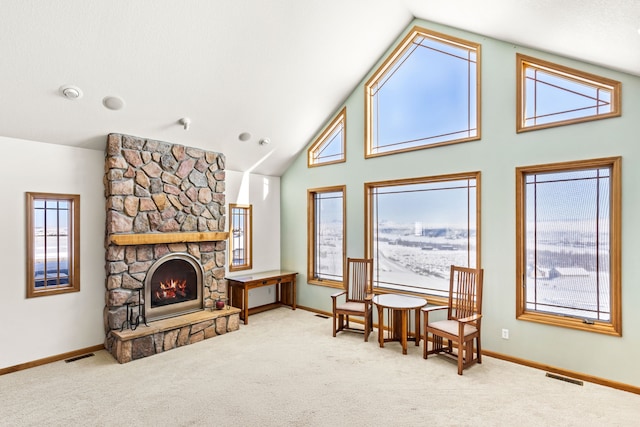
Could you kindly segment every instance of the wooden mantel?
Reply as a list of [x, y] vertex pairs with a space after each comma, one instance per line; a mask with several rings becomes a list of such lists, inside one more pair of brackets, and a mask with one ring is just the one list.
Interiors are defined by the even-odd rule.
[[173, 243], [207, 242], [212, 241], [218, 241], [227, 240], [229, 232], [177, 232], [175, 233], [152, 233], [130, 234], [112, 234], [109, 238], [110, 243], [117, 245], [141, 245], [150, 244]]

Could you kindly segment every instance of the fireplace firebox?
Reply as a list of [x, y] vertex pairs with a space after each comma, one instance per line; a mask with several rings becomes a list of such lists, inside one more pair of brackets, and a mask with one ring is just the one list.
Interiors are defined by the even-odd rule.
[[202, 284], [203, 270], [197, 259], [188, 254], [172, 253], [157, 260], [150, 268], [145, 281], [145, 313], [147, 321], [151, 321], [184, 314], [203, 309], [202, 296], [203, 282]]

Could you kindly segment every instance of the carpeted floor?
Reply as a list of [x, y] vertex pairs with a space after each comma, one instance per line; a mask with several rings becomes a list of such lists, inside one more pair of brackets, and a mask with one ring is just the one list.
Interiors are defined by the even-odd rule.
[[331, 337], [331, 321], [306, 311], [282, 308], [250, 316], [250, 324], [232, 333], [122, 365], [104, 351], [71, 363], [59, 362], [0, 376], [0, 426], [370, 426], [375, 425], [502, 426], [636, 426], [640, 421], [640, 396], [590, 383], [580, 386], [545, 377], [545, 372], [488, 357], [458, 376], [454, 362], [443, 356], [422, 359], [421, 348], [409, 343], [408, 355], [402, 355], [399, 343], [390, 343], [379, 349], [375, 331], [366, 344], [360, 334], [344, 333]]

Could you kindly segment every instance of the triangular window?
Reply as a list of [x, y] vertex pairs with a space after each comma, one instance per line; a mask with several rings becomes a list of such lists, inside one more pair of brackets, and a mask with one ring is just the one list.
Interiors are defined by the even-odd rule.
[[533, 58], [517, 54], [518, 75], [517, 132], [575, 123], [610, 117], [620, 116], [620, 83], [609, 79]]
[[346, 106], [340, 112], [315, 141], [308, 151], [308, 166], [310, 167], [335, 163], [345, 162], [346, 158], [345, 153], [346, 131]]

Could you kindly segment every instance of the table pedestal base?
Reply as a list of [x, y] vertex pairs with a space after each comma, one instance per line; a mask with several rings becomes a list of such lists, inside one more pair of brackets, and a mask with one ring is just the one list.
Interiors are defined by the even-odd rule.
[[[382, 306], [378, 305], [378, 334], [380, 347], [383, 348], [385, 342], [391, 342], [396, 341], [401, 343], [402, 347], [402, 353], [407, 355], [407, 341], [414, 341], [416, 346], [419, 346], [420, 338], [420, 309], [415, 309], [415, 321], [416, 329], [414, 337], [408, 337], [409, 327], [409, 310], [405, 309], [396, 309], [388, 308], [384, 310]], [[384, 317], [385, 311], [387, 316], [389, 327], [386, 331], [386, 336], [385, 338]]]

